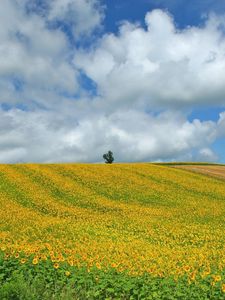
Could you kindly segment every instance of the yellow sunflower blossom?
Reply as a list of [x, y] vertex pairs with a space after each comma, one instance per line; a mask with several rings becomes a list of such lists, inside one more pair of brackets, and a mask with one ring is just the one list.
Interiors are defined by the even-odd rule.
[[33, 266], [34, 265], [37, 265], [39, 262], [38, 258], [34, 258], [32, 261]]
[[225, 293], [225, 283], [224, 285], [223, 283], [221, 288], [223, 293]]
[[21, 264], [24, 264], [27, 260], [24, 258], [23, 257], [20, 261]]
[[59, 267], [59, 264], [58, 263], [54, 263], [53, 267], [56, 269], [60, 268]]

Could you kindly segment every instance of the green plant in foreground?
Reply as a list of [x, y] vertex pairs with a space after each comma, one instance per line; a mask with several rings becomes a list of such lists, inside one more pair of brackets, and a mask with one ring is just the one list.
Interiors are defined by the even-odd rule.
[[47, 261], [37, 265], [19, 264], [18, 260], [4, 260], [1, 257], [0, 264], [0, 300], [6, 300], [10, 299], [17, 300], [24, 300], [63, 299], [61, 300], [79, 299], [83, 300], [88, 299], [159, 299], [171, 300], [173, 299], [188, 300], [192, 300], [211, 299], [220, 300], [224, 299], [224, 294], [221, 288], [222, 282], [217, 282], [213, 287], [211, 278], [207, 277], [198, 281], [190, 283], [185, 276], [176, 281], [171, 277], [166, 278], [154, 277], [147, 274], [140, 276], [129, 276], [127, 272], [119, 273], [112, 268], [105, 272], [96, 268], [91, 269], [88, 273], [87, 268], [81, 268], [71, 267], [69, 271], [65, 268], [54, 269], [51, 263]]

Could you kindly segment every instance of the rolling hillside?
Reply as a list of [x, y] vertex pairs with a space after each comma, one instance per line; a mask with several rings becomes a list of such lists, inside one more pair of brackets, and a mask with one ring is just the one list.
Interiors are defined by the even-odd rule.
[[89, 164], [36, 164], [0, 165], [0, 245], [6, 259], [17, 259], [22, 264], [27, 263], [34, 265], [46, 260], [52, 262], [54, 268], [77, 267], [84, 267], [90, 271], [93, 267], [99, 270], [107, 270], [112, 268], [119, 272], [127, 271], [129, 275], [136, 276], [146, 273], [160, 277], [173, 276], [177, 279], [182, 276], [186, 276], [190, 281], [194, 281], [201, 276], [222, 276], [225, 264], [225, 185], [223, 181], [181, 169], [177, 169], [165, 166], [144, 163], [142, 164], [115, 164], [111, 165]]

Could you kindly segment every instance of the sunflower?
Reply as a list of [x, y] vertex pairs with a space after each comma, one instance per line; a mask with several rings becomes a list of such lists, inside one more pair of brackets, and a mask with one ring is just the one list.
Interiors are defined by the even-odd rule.
[[222, 284], [222, 292], [225, 293], [225, 284]]
[[26, 261], [25, 257], [24, 259], [23, 257], [20, 261], [21, 264], [24, 264]]
[[53, 267], [56, 269], [60, 268], [59, 267], [59, 264], [58, 263], [54, 263]]
[[217, 282], [221, 281], [221, 279], [222, 279], [220, 275], [216, 275], [214, 278], [214, 281]]
[[39, 261], [38, 258], [35, 257], [32, 261], [33, 264], [36, 265], [40, 262]]

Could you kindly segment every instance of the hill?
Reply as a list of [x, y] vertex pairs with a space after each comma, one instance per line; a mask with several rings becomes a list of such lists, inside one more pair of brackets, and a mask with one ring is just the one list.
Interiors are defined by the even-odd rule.
[[225, 185], [223, 181], [215, 178], [168, 166], [143, 163], [135, 164], [115, 164], [111, 165], [91, 164], [26, 164], [0, 165], [0, 243], [3, 261], [16, 261], [16, 266], [25, 265], [33, 270], [34, 266], [49, 263], [50, 268], [64, 271], [71, 275], [75, 269], [85, 269], [88, 273], [93, 271], [104, 272], [114, 271], [137, 277], [146, 274], [155, 278], [185, 278], [190, 282], [199, 282], [206, 278], [206, 285], [214, 282], [215, 290], [223, 288], [221, 278], [214, 280], [214, 276], [224, 276], [225, 256]]

